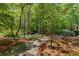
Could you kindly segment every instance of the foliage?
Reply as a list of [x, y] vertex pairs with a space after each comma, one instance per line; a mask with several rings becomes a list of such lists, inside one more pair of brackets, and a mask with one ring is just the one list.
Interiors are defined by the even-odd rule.
[[75, 32], [73, 31], [71, 31], [66, 29], [62, 31], [62, 34], [65, 36], [75, 36]]
[[1, 3], [0, 6], [0, 30], [2, 34], [3, 32], [3, 36], [5, 33], [8, 37], [8, 35], [10, 36], [15, 35], [16, 37], [16, 33], [17, 31], [19, 36], [20, 33], [23, 33], [25, 38], [25, 34], [33, 33], [46, 34], [50, 33], [50, 32], [58, 34], [60, 34], [62, 30], [63, 31], [65, 29], [67, 29], [71, 31], [75, 31], [75, 28], [78, 32], [79, 30], [77, 27], [79, 26], [76, 27], [76, 25], [79, 25], [79, 16], [78, 18], [79, 14], [79, 10], [78, 12], [79, 8], [79, 4], [61, 4], [57, 3], [55, 4], [51, 4], [45, 3], [47, 4], [40, 4], [42, 3], [38, 4], [32, 4], [28, 3], [28, 4], [26, 3], [22, 4], [18, 3], [14, 4], [13, 3], [9, 4], [5, 3], [6, 4]]

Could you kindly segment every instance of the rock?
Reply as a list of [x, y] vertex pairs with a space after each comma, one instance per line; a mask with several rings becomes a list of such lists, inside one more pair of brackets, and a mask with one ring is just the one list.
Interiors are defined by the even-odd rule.
[[37, 54], [38, 48], [32, 48], [32, 49], [27, 51], [30, 55], [31, 56], [36, 56]]
[[33, 49], [28, 50], [25, 52], [21, 54], [18, 55], [23, 56], [21, 55], [25, 56], [37, 56], [37, 52], [38, 48], [31, 48]]
[[33, 48], [34, 47], [33, 42], [27, 42], [26, 44], [25, 42], [27, 50], [29, 50]]
[[19, 56], [23, 56], [23, 54], [19, 54]]
[[42, 41], [37, 40], [33, 42], [33, 45], [39, 47], [42, 43]]
[[47, 41], [51, 38], [47, 37], [44, 37], [39, 40], [43, 41]]
[[[69, 36], [68, 38], [66, 37], [65, 36], [63, 40], [63, 38], [59, 38], [55, 40], [52, 41], [53, 42], [52, 45], [53, 48], [50, 49], [49, 46], [50, 46], [50, 42], [49, 44], [50, 40], [48, 38], [44, 37], [44, 38], [37, 40], [28, 42], [27, 44], [26, 42], [26, 47], [29, 49], [25, 50], [27, 51], [19, 55], [26, 56], [65, 56], [65, 54], [68, 54], [74, 52], [75, 53], [79, 52], [79, 49], [76, 48], [72, 42], [72, 39], [71, 40]], [[75, 41], [76, 40], [73, 41], [74, 43]], [[48, 42], [48, 40], [49, 40], [49, 41]], [[77, 43], [78, 43], [78, 42], [77, 41]]]

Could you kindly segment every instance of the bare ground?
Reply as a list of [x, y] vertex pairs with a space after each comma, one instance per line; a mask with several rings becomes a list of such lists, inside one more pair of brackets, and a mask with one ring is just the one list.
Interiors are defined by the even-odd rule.
[[52, 46], [52, 48], [50, 48], [50, 37], [45, 37], [39, 38], [36, 40], [31, 40], [24, 38], [19, 38], [16, 40], [11, 40], [7, 38], [3, 37], [0, 38], [0, 53], [3, 53], [9, 49], [9, 47], [13, 47], [18, 43], [25, 43], [26, 48], [29, 48], [27, 49], [23, 52], [17, 54], [20, 56], [79, 56], [79, 36], [75, 37], [69, 37], [57, 36], [53, 36], [52, 43], [53, 41]]

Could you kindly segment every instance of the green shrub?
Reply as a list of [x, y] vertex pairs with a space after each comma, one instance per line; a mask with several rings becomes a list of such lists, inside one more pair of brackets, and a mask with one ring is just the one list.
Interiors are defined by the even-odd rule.
[[11, 35], [13, 34], [10, 32], [6, 33], [8, 34], [4, 34], [6, 38], [7, 37], [16, 37], [16, 34]]
[[79, 35], [79, 31], [74, 31], [76, 35]]
[[75, 32], [70, 30], [65, 29], [65, 30], [62, 31], [62, 35], [67, 36], [75, 36]]

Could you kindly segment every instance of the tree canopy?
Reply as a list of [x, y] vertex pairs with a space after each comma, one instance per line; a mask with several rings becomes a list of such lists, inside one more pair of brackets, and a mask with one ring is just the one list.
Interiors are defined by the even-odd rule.
[[3, 36], [5, 32], [6, 34], [6, 32], [10, 34], [11, 32], [13, 36], [14, 35], [19, 35], [20, 33], [24, 33], [24, 35], [29, 33], [33, 33], [46, 34], [51, 32], [54, 33], [58, 33], [65, 29], [71, 30], [75, 31], [75, 30], [79, 31], [79, 25], [78, 27], [79, 23], [79, 16], [78, 18], [79, 14], [79, 4], [72, 4], [74, 3], [68, 4], [60, 4], [58, 3], [54, 4], [50, 3], [52, 4], [45, 3], [47, 4], [43, 4], [39, 3], [41, 4], [37, 4], [33, 3], [35, 4], [27, 3], [29, 4], [25, 3], [24, 4], [20, 3], [14, 3], [16, 4], [12, 3], [8, 3], [10, 4], [4, 3], [6, 4], [2, 3], [0, 5], [0, 30], [1, 30], [0, 32], [3, 33]]

